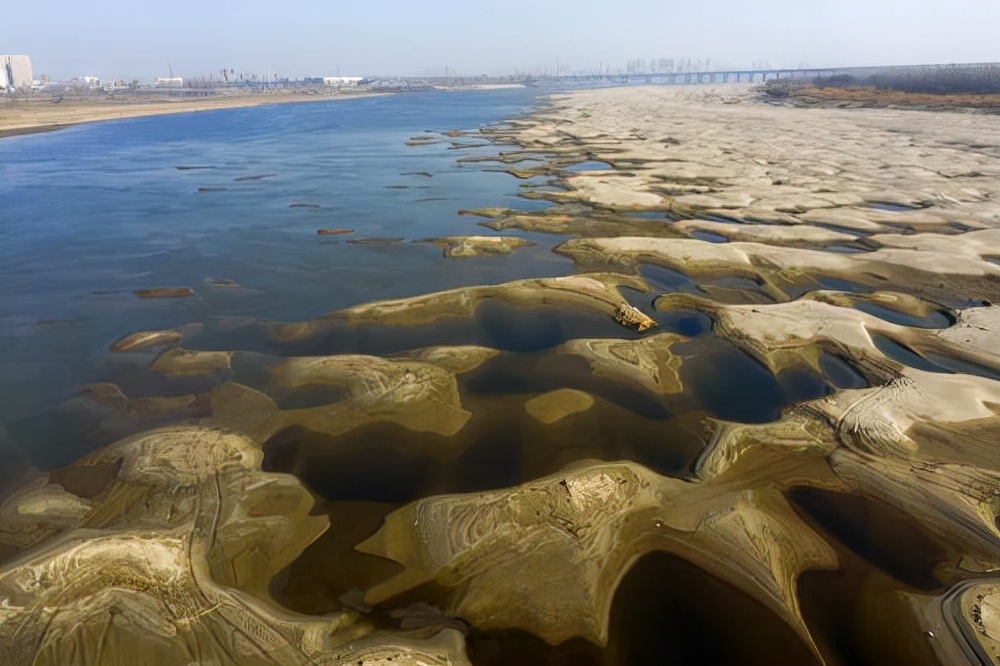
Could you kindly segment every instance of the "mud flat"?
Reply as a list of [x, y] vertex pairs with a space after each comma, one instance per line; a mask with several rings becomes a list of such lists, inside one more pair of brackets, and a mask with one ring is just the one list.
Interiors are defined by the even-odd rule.
[[[455, 235], [436, 239], [445, 255], [471, 262], [519, 261], [517, 249], [550, 237], [569, 273], [358, 304], [303, 322], [236, 320], [123, 333], [106, 353], [122, 380], [84, 386], [58, 413], [84, 434], [89, 453], [61, 470], [38, 471], [0, 504], [0, 662], [160, 662], [452, 664], [473, 663], [995, 663], [998, 658], [997, 595], [1000, 576], [1000, 252], [1000, 118], [988, 114], [768, 106], [741, 89], [639, 87], [555, 96], [537, 113], [482, 131], [490, 140], [518, 149], [475, 161], [531, 165], [523, 193], [553, 204], [541, 210], [479, 209], [468, 223], [529, 232], [531, 237]], [[427, 133], [405, 150], [429, 149], [450, 135]]]

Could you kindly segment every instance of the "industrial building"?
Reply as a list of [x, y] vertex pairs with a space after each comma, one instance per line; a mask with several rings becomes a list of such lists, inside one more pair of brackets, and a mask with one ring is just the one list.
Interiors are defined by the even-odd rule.
[[33, 76], [31, 64], [29, 56], [23, 55], [0, 55], [0, 91], [6, 91], [24, 87], [31, 87], [33, 80]]

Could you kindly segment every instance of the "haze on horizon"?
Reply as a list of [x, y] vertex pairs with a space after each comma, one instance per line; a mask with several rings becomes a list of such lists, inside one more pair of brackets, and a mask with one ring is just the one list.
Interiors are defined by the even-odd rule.
[[169, 62], [175, 74], [188, 77], [215, 73], [222, 67], [294, 78], [335, 74], [423, 76], [451, 73], [465, 76], [552, 72], [558, 60], [563, 71], [597, 71], [600, 67], [623, 68], [627, 59], [711, 58], [713, 69], [750, 66], [754, 62], [767, 62], [774, 67], [812, 67], [1000, 61], [996, 29], [1000, 22], [1000, 0], [840, 0], [674, 1], [602, 0], [509, 1], [498, 3], [445, 0], [332, 3], [322, 0], [245, 0], [133, 2], [110, 0], [0, 0], [0, 52], [30, 55], [35, 73], [60, 80], [92, 73], [103, 78], [140, 79], [166, 75]]

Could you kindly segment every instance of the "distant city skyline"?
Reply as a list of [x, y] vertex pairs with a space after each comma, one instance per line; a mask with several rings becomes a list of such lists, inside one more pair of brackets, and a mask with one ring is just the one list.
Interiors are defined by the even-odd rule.
[[595, 72], [601, 69], [624, 70], [631, 59], [711, 59], [713, 69], [745, 67], [765, 62], [774, 67], [823, 67], [1000, 61], [1000, 48], [994, 34], [1000, 22], [1000, 0], [894, 0], [870, 1], [792, 0], [652, 2], [576, 0], [488, 3], [450, 1], [337, 3], [309, 0], [275, 2], [220, 0], [210, 3], [182, 0], [155, 3], [108, 0], [0, 0], [0, 52], [30, 55], [35, 74], [61, 79], [87, 75], [125, 79], [175, 75], [189, 78], [217, 73], [220, 68], [293, 78], [330, 75], [427, 76], [466, 76], [553, 72]]

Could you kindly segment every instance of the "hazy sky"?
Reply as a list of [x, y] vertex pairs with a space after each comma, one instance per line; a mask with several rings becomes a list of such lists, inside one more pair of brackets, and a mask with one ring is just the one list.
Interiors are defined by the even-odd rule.
[[774, 67], [975, 62], [1000, 60], [1000, 0], [661, 0], [657, 3], [626, 0], [415, 0], [411, 1], [257, 0], [0, 0], [0, 53], [29, 54], [35, 73], [59, 79], [91, 73], [109, 79], [166, 75], [169, 61], [176, 75], [190, 76], [217, 72], [220, 67], [292, 77], [334, 75], [338, 68], [343, 75], [443, 75], [445, 66], [461, 75], [553, 71], [557, 58], [564, 69], [595, 70], [602, 64], [622, 68], [630, 58], [711, 58], [713, 66], [746, 66], [755, 61], [767, 61]]

